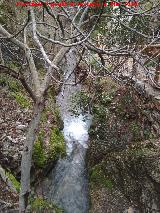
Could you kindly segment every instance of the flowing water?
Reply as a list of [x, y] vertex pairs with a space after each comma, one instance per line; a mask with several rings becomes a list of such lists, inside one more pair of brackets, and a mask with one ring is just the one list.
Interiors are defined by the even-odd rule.
[[63, 133], [65, 138], [66, 146], [67, 157], [63, 159], [59, 159], [56, 166], [50, 173], [48, 177], [48, 182], [46, 183], [48, 186], [48, 191], [46, 192], [46, 196], [48, 200], [56, 204], [60, 207], [63, 208], [66, 213], [87, 213], [89, 208], [88, 195], [88, 182], [86, 164], [85, 160], [87, 148], [88, 138], [88, 130], [90, 126], [91, 122], [91, 117], [89, 114], [83, 115], [79, 108], [79, 115], [75, 116], [71, 111], [72, 107], [72, 102], [71, 100], [74, 95], [81, 90], [81, 85], [75, 85], [75, 79], [74, 70], [76, 66], [76, 51], [72, 48], [68, 53], [66, 59], [67, 62], [65, 67], [64, 78], [64, 84], [60, 93], [57, 98], [57, 103], [60, 108], [61, 117], [63, 121], [64, 125]]

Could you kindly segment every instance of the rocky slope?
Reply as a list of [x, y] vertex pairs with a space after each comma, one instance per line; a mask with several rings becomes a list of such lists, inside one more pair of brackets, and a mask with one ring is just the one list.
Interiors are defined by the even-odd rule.
[[138, 94], [127, 88], [119, 88], [108, 102], [103, 104], [104, 108], [106, 107], [106, 112], [103, 111], [103, 116], [98, 115], [95, 121], [96, 125], [93, 126], [94, 131], [91, 132], [91, 140], [90, 149], [88, 154], [91, 189], [91, 207], [90, 212], [107, 213], [137, 212], [136, 213], [156, 212], [160, 211], [160, 159], [160, 125], [159, 121], [160, 111], [160, 106], [158, 102], [154, 103], [150, 100], [143, 100]]

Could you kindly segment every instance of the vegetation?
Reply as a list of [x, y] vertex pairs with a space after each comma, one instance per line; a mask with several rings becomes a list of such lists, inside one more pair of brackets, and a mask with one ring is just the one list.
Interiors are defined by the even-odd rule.
[[14, 98], [15, 98], [16, 102], [18, 103], [20, 107], [24, 108], [28, 108], [31, 107], [32, 103], [31, 105], [31, 100], [27, 97], [23, 88], [21, 84], [16, 80], [12, 78], [9, 78], [5, 76], [1, 76], [0, 81], [0, 85], [2, 85], [2, 86], [7, 88], [9, 91], [10, 95]]
[[12, 92], [11, 95], [12, 96], [16, 99], [17, 103], [23, 108], [27, 108], [31, 106], [31, 103], [29, 99], [27, 98], [29, 97], [25, 97], [23, 93], [19, 92]]
[[45, 143], [45, 132], [43, 131], [40, 132], [34, 145], [33, 154], [33, 160], [36, 166], [40, 168], [42, 168], [46, 166], [48, 161], [54, 161], [56, 160], [60, 157], [64, 157], [66, 153], [65, 150], [65, 146], [63, 134], [61, 133], [59, 129], [55, 128], [51, 129], [49, 134], [50, 134], [49, 142], [46, 146], [44, 143]]
[[112, 180], [109, 179], [104, 172], [103, 167], [102, 169], [102, 165], [99, 165], [99, 164], [95, 166], [91, 169], [90, 174], [90, 183], [92, 188], [99, 187], [105, 187], [109, 189], [112, 189], [113, 187], [113, 185]]
[[50, 143], [49, 141], [50, 145], [50, 157], [53, 159], [55, 159], [59, 157], [60, 156], [65, 156], [65, 148], [64, 137], [62, 133], [62, 131], [61, 133], [58, 129], [54, 128], [56, 129], [52, 129], [51, 132]]
[[[127, 191], [134, 192], [134, 184], [130, 183], [129, 177], [133, 176], [133, 183], [137, 182], [138, 187], [137, 192], [148, 196], [148, 192], [138, 183], [142, 179], [152, 180], [153, 188], [157, 188], [157, 176], [153, 177], [153, 170], [150, 174], [150, 168], [146, 167], [146, 163], [150, 164], [147, 159], [142, 161], [147, 156], [152, 156], [152, 147], [159, 147], [159, 143], [154, 141], [151, 146], [145, 147], [140, 144], [152, 139], [156, 140], [159, 136], [159, 86], [160, 82], [159, 27], [160, 19], [159, 12], [160, 0], [140, 1], [138, 7], [132, 7], [122, 4], [118, 6], [106, 6], [102, 4], [97, 8], [93, 6], [88, 8], [84, 7], [78, 7], [66, 9], [62, 7], [50, 7], [45, 3], [39, 8], [15, 6], [16, 0], [9, 2], [1, 0], [0, 23], [0, 70], [2, 74], [0, 81], [1, 85], [16, 101], [21, 108], [33, 108], [25, 136], [18, 148], [22, 150], [21, 167], [21, 172], [19, 208], [19, 212], [25, 212], [30, 191], [30, 175], [32, 160], [37, 168], [44, 169], [49, 161], [54, 161], [61, 157], [65, 156], [65, 145], [63, 135], [61, 131], [63, 124], [60, 118], [60, 114], [55, 104], [56, 97], [67, 85], [67, 81], [72, 75], [66, 76], [67, 71], [75, 74], [75, 79], [70, 79], [77, 84], [81, 84], [82, 90], [73, 97], [73, 112], [78, 113], [81, 108], [84, 113], [89, 111], [94, 117], [92, 126], [90, 130], [90, 150], [91, 154], [89, 158], [90, 179], [92, 183], [111, 189], [120, 185], [120, 189], [125, 196], [131, 198]], [[11, 138], [9, 144], [14, 144], [14, 139], [18, 131], [16, 126], [6, 124], [5, 115], [2, 120], [3, 144], [7, 137]], [[33, 208], [50, 206], [43, 199], [39, 198], [33, 202]], [[19, 185], [11, 174], [7, 174], [16, 186], [18, 191]], [[13, 138], [5, 131], [7, 127], [12, 133]], [[108, 153], [112, 153], [114, 157], [107, 160]], [[138, 207], [144, 203], [139, 203], [133, 199]], [[74, 60], [69, 60], [70, 53]], [[108, 173], [114, 174], [111, 179]], [[139, 171], [147, 169], [143, 174]], [[132, 190], [126, 188], [130, 184]], [[109, 168], [108, 161], [113, 166]], [[138, 171], [139, 176], [133, 175]], [[125, 1], [118, 0], [119, 4]], [[6, 144], [7, 150], [10, 145]], [[137, 148], [139, 144], [143, 146]]]
[[64, 211], [56, 206], [57, 205], [54, 205], [50, 203], [42, 198], [38, 197], [39, 198], [36, 198], [30, 201], [31, 203], [31, 210], [35, 212], [39, 212], [40, 213], [48, 211], [51, 212], [51, 211], [57, 213], [63, 213]]
[[33, 160], [36, 166], [40, 167], [38, 168], [42, 168], [46, 165], [47, 159], [47, 155], [44, 150], [43, 146], [42, 142], [43, 143], [42, 141], [38, 140], [37, 140], [34, 145], [33, 154]]
[[17, 191], [18, 192], [20, 192], [20, 182], [18, 182], [14, 175], [9, 171], [8, 172], [7, 170], [6, 175], [8, 178], [12, 183], [14, 187]]

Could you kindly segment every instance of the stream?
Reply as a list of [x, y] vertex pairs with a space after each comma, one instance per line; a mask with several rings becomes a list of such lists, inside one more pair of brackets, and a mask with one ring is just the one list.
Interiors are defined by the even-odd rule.
[[64, 124], [63, 132], [66, 145], [66, 151], [67, 155], [64, 159], [59, 159], [55, 167], [48, 176], [46, 184], [47, 184], [47, 189], [45, 196], [49, 201], [54, 203], [60, 207], [60, 208], [64, 209], [65, 213], [87, 213], [89, 208], [89, 203], [88, 198], [89, 196], [87, 171], [85, 159], [88, 145], [88, 130], [90, 126], [91, 122], [91, 118], [90, 114], [82, 115], [81, 109], [76, 117], [72, 112], [72, 103], [71, 99], [77, 92], [81, 91], [81, 85], [75, 85], [75, 77], [74, 70], [76, 66], [76, 49], [71, 49], [68, 53], [66, 57], [67, 62], [64, 69], [64, 84], [60, 93], [57, 98], [57, 103], [60, 109], [60, 113]]

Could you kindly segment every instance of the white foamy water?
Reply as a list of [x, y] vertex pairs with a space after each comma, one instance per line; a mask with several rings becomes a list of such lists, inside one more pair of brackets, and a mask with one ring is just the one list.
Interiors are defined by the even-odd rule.
[[85, 148], [88, 148], [88, 144], [87, 144], [89, 136], [88, 134], [88, 130], [90, 126], [91, 120], [91, 119], [84, 117], [86, 116], [79, 115], [78, 117], [72, 116], [71, 116], [67, 119], [64, 120], [64, 128], [63, 130], [64, 136], [66, 143], [66, 151], [69, 156], [73, 150], [75, 144], [79, 143], [79, 144]]

